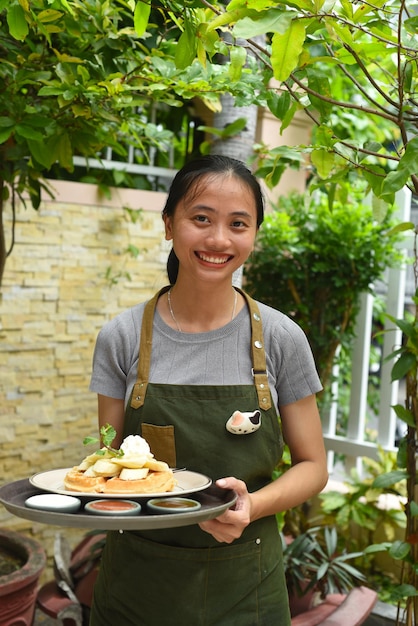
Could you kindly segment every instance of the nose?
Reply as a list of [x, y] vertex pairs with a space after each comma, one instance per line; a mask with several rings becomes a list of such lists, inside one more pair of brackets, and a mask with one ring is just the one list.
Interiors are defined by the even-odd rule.
[[229, 230], [226, 226], [219, 224], [215, 225], [215, 223], [210, 230], [207, 235], [207, 242], [208, 246], [212, 249], [221, 250], [227, 248], [230, 244], [230, 235]]

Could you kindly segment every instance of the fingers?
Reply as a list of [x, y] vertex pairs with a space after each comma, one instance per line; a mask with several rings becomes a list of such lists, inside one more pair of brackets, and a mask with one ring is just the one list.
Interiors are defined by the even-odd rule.
[[243, 531], [250, 522], [250, 499], [245, 482], [232, 477], [226, 477], [216, 481], [216, 486], [227, 489], [233, 489], [236, 493], [238, 497], [234, 507], [227, 510], [215, 519], [202, 522], [199, 525], [202, 530], [212, 535], [218, 542], [231, 543], [236, 539], [240, 537]]

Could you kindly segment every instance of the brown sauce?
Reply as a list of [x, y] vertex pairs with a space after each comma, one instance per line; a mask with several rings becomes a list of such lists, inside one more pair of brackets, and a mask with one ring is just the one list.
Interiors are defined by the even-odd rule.
[[154, 505], [163, 508], [196, 508], [196, 503], [189, 501], [185, 501], [173, 499], [168, 499], [166, 500], [162, 500], [154, 502]]

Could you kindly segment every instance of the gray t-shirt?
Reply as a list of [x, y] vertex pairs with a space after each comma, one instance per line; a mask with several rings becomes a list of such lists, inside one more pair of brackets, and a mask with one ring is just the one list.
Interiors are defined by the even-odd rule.
[[[202, 333], [183, 333], [173, 329], [164, 322], [156, 310], [154, 317], [150, 383], [198, 385], [242, 385], [253, 384], [250, 342], [251, 334], [249, 311], [246, 305], [231, 322], [219, 329]], [[308, 341], [302, 329], [288, 317], [271, 307], [258, 303], [262, 320], [267, 367], [270, 388], [276, 408], [296, 401], [318, 392], [322, 389]], [[107, 323], [99, 333], [94, 353], [90, 390], [102, 395], [124, 400], [126, 405], [137, 377], [140, 334], [145, 303], [141, 303], [123, 312]]]

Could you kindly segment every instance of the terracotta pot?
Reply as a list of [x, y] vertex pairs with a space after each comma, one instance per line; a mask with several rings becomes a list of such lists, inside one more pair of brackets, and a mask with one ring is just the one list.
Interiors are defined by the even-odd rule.
[[[302, 594], [304, 595], [299, 595], [295, 592], [296, 593], [289, 594], [289, 606], [292, 617], [299, 615], [299, 614], [307, 612], [314, 606], [316, 598], [318, 594], [313, 589], [308, 592]], [[308, 586], [308, 582], [304, 585], [302, 585], [303, 588]]]
[[46, 561], [45, 551], [38, 542], [21, 534], [0, 528], [0, 547], [4, 547], [10, 553], [23, 560], [25, 565], [11, 574], [0, 576], [0, 626], [30, 626], [33, 622], [39, 578], [45, 567]]

